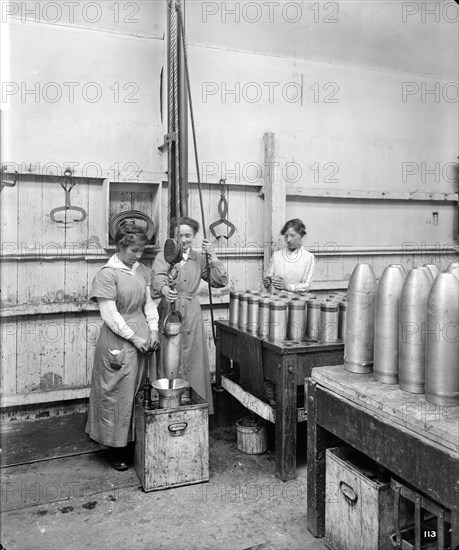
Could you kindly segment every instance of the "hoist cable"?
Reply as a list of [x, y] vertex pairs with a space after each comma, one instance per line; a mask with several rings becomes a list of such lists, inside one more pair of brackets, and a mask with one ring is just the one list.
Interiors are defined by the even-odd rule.
[[175, 205], [175, 212], [177, 218], [181, 216], [180, 197], [180, 166], [179, 143], [179, 115], [178, 111], [179, 107], [178, 74], [178, 59], [179, 51], [177, 21], [177, 17], [176, 10], [172, 10], [172, 24], [174, 40], [173, 71], [173, 84], [174, 94], [173, 113], [175, 136]]
[[[183, 49], [185, 72], [187, 85], [188, 99], [190, 110], [190, 117], [192, 129], [193, 142], [195, 159], [197, 176], [198, 190], [200, 202], [202, 224], [204, 240], [207, 238], [206, 231], [202, 193], [200, 174], [197, 143], [194, 115], [192, 100], [190, 81], [188, 59], [188, 55], [186, 43], [186, 37], [180, 0], [177, 0], [176, 5], [178, 16], [178, 22], [180, 26]], [[214, 343], [217, 341], [214, 323], [214, 317], [211, 284], [211, 272], [209, 262], [209, 256], [207, 252], [205, 255], [206, 261], [206, 269], [208, 276], [208, 281], [209, 301], [211, 317], [212, 332]]]

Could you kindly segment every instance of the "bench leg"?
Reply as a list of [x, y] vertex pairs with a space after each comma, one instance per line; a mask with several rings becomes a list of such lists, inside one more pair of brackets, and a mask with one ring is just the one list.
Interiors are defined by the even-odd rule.
[[325, 473], [326, 469], [325, 456], [325, 452], [331, 441], [331, 434], [319, 426], [316, 422], [317, 416], [315, 388], [316, 384], [308, 379], [307, 433], [307, 525], [308, 529], [314, 537], [323, 537], [325, 533], [325, 504], [326, 482]]
[[276, 383], [276, 410], [275, 433], [275, 441], [276, 449], [275, 453], [276, 475], [284, 481], [295, 479], [296, 475], [296, 450], [297, 428], [296, 387], [296, 356], [291, 355], [285, 358], [283, 364], [279, 370], [278, 377]]

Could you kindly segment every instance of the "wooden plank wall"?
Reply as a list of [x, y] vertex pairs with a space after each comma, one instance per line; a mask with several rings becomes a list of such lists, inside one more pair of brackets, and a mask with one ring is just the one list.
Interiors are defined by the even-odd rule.
[[[73, 204], [89, 209], [85, 222], [63, 228], [51, 222], [49, 216], [50, 207], [62, 203], [63, 192], [59, 185], [50, 186], [40, 178], [28, 176], [14, 188], [3, 191], [2, 202], [5, 213], [15, 210], [24, 213], [4, 225], [2, 284], [2, 376], [3, 406], [75, 399], [88, 396], [95, 342], [101, 321], [95, 308], [85, 302], [93, 277], [112, 252], [103, 247], [106, 236], [105, 219], [96, 205], [105, 203], [103, 180], [78, 179]], [[229, 206], [228, 217], [238, 229], [230, 240], [221, 238], [218, 243], [218, 254], [225, 263], [229, 276], [229, 288], [213, 291], [216, 319], [226, 319], [229, 289], [253, 289], [261, 286], [263, 259], [263, 226], [261, 222], [264, 203], [257, 186], [230, 185], [227, 191]], [[407, 250], [403, 255], [396, 248], [379, 251], [370, 248], [351, 251], [313, 249], [318, 261], [314, 288], [320, 292], [346, 287], [352, 269], [361, 261], [370, 263], [379, 277], [386, 264], [404, 262], [407, 267], [433, 261], [443, 268], [453, 258], [438, 251]], [[219, 188], [217, 184], [204, 184], [203, 189], [204, 210], [208, 237], [210, 223], [218, 218]], [[214, 350], [208, 302], [207, 285], [203, 283], [200, 292], [212, 371], [214, 367]], [[199, 198], [196, 185], [190, 185], [190, 215], [201, 221]], [[112, 195], [112, 213], [126, 207], [118, 191]], [[161, 203], [167, 202], [167, 188], [163, 186]], [[194, 245], [199, 249], [202, 236], [201, 230]], [[24, 212], [34, 212], [26, 225]], [[151, 265], [153, 255], [149, 252], [146, 262]]]
[[[277, 176], [287, 188], [287, 202], [272, 225], [280, 229], [286, 218], [301, 217], [308, 225], [307, 241], [318, 261], [314, 289], [320, 292], [344, 288], [357, 262], [369, 262], [379, 277], [387, 263], [402, 262], [408, 267], [433, 261], [443, 267], [457, 256], [457, 204], [442, 199], [457, 192], [457, 183], [445, 169], [457, 157], [457, 104], [442, 93], [457, 78], [457, 32], [447, 18], [419, 20], [421, 13], [403, 19], [400, 4], [383, 2], [291, 3], [301, 7], [302, 17], [294, 22], [280, 8], [270, 20], [268, 2], [257, 3], [264, 14], [255, 22], [242, 3], [190, 1], [185, 2], [192, 90], [197, 124], [206, 226], [218, 219], [219, 178], [227, 178], [228, 217], [238, 230], [230, 240], [220, 239], [218, 253], [227, 266], [231, 289], [257, 288], [262, 280], [263, 248], [282, 244], [278, 234], [264, 235], [264, 133], [273, 132], [276, 140]], [[4, 406], [39, 405], [88, 397], [95, 341], [100, 321], [96, 308], [85, 303], [91, 280], [113, 251], [107, 248], [106, 208], [113, 212], [146, 205], [159, 223], [158, 245], [166, 238], [167, 191], [165, 185], [166, 155], [158, 151], [165, 133], [165, 80], [164, 76], [166, 1], [99, 3], [103, 15], [94, 23], [77, 10], [74, 17], [50, 22], [36, 2], [11, 3], [29, 13], [9, 16], [10, 56], [9, 80], [19, 88], [3, 106], [2, 121], [10, 133], [1, 159], [11, 167], [28, 166], [16, 187], [1, 191], [2, 248], [1, 295], [2, 317], [1, 382]], [[47, 177], [51, 164], [60, 175], [70, 162], [79, 174], [70, 202], [87, 210], [87, 220], [64, 230], [49, 219], [50, 209], [63, 204], [62, 178]], [[372, 190], [380, 194], [432, 193], [432, 201], [332, 200], [326, 193], [366, 193]], [[157, 185], [155, 200], [118, 188], [109, 196], [104, 191], [104, 180]], [[189, 215], [201, 221], [191, 143]], [[214, 358], [206, 285], [200, 288], [212, 369]], [[216, 318], [227, 317], [228, 289], [215, 291]], [[84, 86], [93, 81], [102, 89], [102, 100], [92, 103], [81, 93]], [[42, 90], [54, 81], [65, 96], [56, 103]], [[420, 91], [403, 101], [402, 88], [408, 82]], [[70, 102], [65, 82], [77, 82], [75, 101]], [[302, 168], [299, 179], [282, 169], [290, 163]], [[330, 182], [330, 162], [339, 167], [338, 183]], [[403, 180], [402, 166], [405, 161], [416, 172]], [[440, 100], [422, 93], [438, 86]], [[298, 100], [293, 101], [285, 90], [302, 90]], [[339, 103], [324, 100], [334, 91]], [[339, 7], [336, 24], [331, 10], [335, 4]], [[239, 18], [222, 10], [240, 10]], [[155, 251], [150, 251], [145, 262], [151, 263]], [[57, 88], [48, 86], [49, 95]]]

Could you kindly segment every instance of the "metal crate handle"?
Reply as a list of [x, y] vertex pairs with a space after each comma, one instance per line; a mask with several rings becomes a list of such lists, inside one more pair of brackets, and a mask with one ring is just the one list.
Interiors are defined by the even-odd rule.
[[186, 422], [180, 422], [178, 423], [172, 424], [168, 426], [168, 429], [171, 435], [175, 437], [182, 436], [185, 432], [186, 429], [188, 425]]
[[340, 490], [344, 496], [345, 499], [348, 504], [352, 506], [355, 506], [357, 502], [358, 498], [357, 494], [355, 492], [352, 487], [343, 481], [341, 481], [339, 485]]

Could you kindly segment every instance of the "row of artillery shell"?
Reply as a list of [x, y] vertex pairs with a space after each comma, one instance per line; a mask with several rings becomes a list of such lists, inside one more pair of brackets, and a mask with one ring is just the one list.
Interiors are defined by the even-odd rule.
[[386, 384], [399, 384], [402, 390], [413, 393], [425, 393], [427, 401], [440, 404], [459, 404], [458, 323], [459, 286], [457, 262], [452, 262], [442, 274], [434, 263], [411, 269], [407, 275], [401, 265], [391, 264], [384, 270], [378, 286], [371, 265], [358, 263], [351, 277], [348, 289], [348, 307], [344, 357], [346, 371], [357, 373], [366, 373], [374, 371], [375, 379]]

